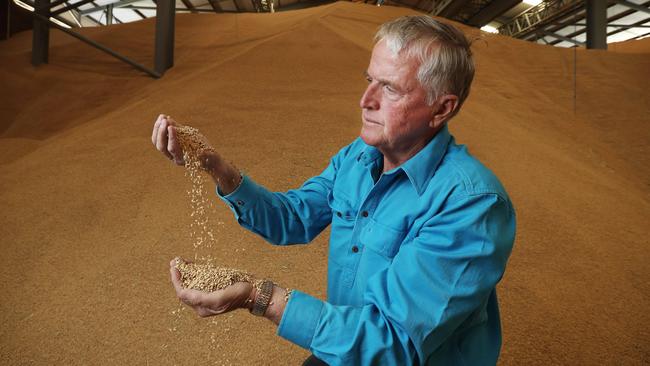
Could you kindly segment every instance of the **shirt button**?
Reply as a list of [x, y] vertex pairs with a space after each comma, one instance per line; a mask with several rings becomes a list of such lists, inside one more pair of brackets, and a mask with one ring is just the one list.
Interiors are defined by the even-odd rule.
[[342, 217], [342, 213], [340, 212], [336, 212], [336, 214], [338, 217]]
[[363, 211], [362, 214], [363, 217], [368, 217], [368, 212], [367, 211]]
[[357, 253], [359, 250], [359, 249], [356, 245], [351, 248], [353, 253]]
[[236, 201], [237, 205], [242, 206], [244, 205], [244, 201], [240, 200], [238, 200]]

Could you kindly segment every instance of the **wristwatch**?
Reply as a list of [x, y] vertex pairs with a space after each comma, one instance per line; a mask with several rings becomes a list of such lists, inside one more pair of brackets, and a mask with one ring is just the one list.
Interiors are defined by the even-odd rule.
[[256, 285], [257, 291], [254, 303], [252, 309], [249, 311], [254, 315], [259, 316], [263, 316], [267, 309], [270, 302], [273, 290], [274, 285], [273, 281], [265, 280], [257, 287]]

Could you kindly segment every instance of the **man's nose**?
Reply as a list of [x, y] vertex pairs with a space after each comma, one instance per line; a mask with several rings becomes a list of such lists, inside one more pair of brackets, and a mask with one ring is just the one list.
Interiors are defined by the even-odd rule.
[[377, 96], [377, 90], [376, 86], [372, 84], [369, 84], [361, 98], [360, 103], [360, 107], [363, 109], [370, 109], [375, 110], [379, 108], [379, 104]]

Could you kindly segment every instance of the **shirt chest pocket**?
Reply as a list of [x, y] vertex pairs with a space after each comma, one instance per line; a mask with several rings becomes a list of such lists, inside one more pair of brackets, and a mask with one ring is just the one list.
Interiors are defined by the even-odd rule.
[[334, 194], [332, 190], [328, 194], [328, 204], [332, 211], [333, 222], [334, 224], [339, 223], [344, 224], [348, 223], [353, 225], [356, 217], [357, 211], [353, 207], [350, 200], [341, 193]]
[[364, 246], [364, 250], [367, 249], [376, 253], [387, 259], [391, 260], [397, 253], [406, 235], [406, 232], [394, 229], [369, 218], [367, 223], [361, 232], [360, 237], [360, 241]]

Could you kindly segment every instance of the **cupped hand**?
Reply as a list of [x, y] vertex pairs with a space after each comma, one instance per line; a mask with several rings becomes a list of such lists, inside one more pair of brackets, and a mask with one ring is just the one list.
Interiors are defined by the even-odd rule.
[[197, 314], [202, 317], [206, 317], [226, 313], [241, 308], [250, 308], [254, 298], [253, 291], [253, 284], [246, 282], [238, 282], [223, 289], [208, 293], [182, 287], [181, 275], [176, 267], [177, 259], [173, 259], [170, 263], [170, 269], [171, 281], [176, 291], [177, 297], [184, 303], [194, 309]]

